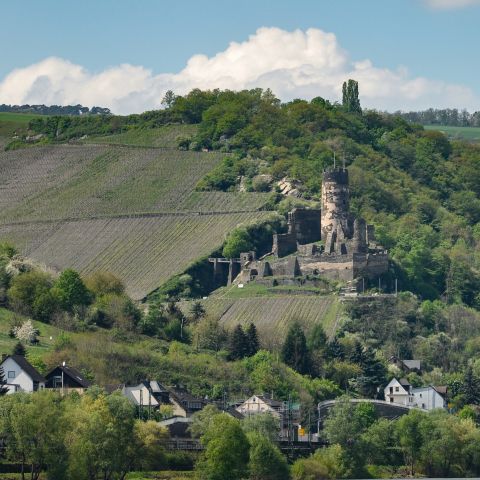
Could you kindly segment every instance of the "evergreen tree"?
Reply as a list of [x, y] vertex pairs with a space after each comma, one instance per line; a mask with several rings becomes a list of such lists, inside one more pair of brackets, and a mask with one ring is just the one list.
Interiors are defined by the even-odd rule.
[[205, 316], [206, 312], [204, 307], [200, 301], [195, 301], [197, 302], [194, 302], [191, 308], [191, 313], [193, 320], [197, 320]]
[[247, 356], [252, 356], [256, 354], [260, 348], [257, 330], [255, 325], [251, 322], [248, 326], [246, 330], [247, 346]]
[[349, 78], [348, 82], [343, 82], [342, 93], [342, 103], [347, 112], [358, 113], [362, 112], [360, 104], [358, 82]]
[[14, 355], [25, 356], [26, 354], [26, 350], [22, 342], [18, 341], [20, 342], [17, 342], [13, 349], [13, 350], [12, 354]]
[[295, 322], [290, 328], [284, 343], [281, 354], [283, 362], [285, 363], [300, 373], [305, 374], [310, 371], [310, 359], [304, 332], [299, 323]]
[[8, 390], [7, 386], [6, 388], [7, 382], [7, 380], [5, 376], [4, 370], [2, 366], [0, 366], [0, 396], [7, 394]]
[[248, 340], [246, 335], [239, 323], [235, 328], [231, 335], [230, 342], [230, 359], [235, 360], [241, 359], [245, 357], [248, 353]]
[[363, 371], [361, 376], [358, 377], [354, 382], [357, 390], [363, 395], [370, 398], [378, 396], [378, 388], [381, 388], [386, 382], [386, 375], [387, 371], [383, 363], [376, 358], [373, 349], [367, 349], [363, 351], [363, 360], [360, 365]]
[[354, 348], [350, 356], [349, 355], [349, 360], [353, 363], [357, 364], [363, 367], [365, 359], [364, 350], [362, 344], [357, 340], [355, 343]]
[[328, 345], [327, 352], [327, 356], [331, 359], [343, 360], [345, 356], [344, 350], [337, 337], [335, 337]]
[[471, 366], [468, 367], [465, 373], [461, 389], [464, 399], [465, 404], [480, 404], [480, 381], [475, 375]]

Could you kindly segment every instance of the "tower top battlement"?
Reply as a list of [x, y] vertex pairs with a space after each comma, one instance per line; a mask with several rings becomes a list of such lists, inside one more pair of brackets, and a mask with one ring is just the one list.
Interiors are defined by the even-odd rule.
[[331, 168], [323, 171], [323, 182], [334, 182], [339, 184], [348, 185], [349, 180], [348, 177], [348, 170], [343, 168]]

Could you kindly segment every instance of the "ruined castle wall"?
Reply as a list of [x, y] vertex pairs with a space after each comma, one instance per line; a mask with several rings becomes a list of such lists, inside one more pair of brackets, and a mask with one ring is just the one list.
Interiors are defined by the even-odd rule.
[[317, 209], [293, 209], [291, 219], [293, 224], [292, 227], [295, 233], [298, 244], [306, 244], [315, 242], [321, 240], [321, 211]]
[[274, 276], [288, 276], [293, 277], [298, 276], [302, 274], [297, 257], [293, 256], [294, 257], [289, 257], [275, 262], [270, 265], [272, 274]]
[[289, 255], [297, 250], [297, 244], [296, 235], [293, 231], [292, 233], [278, 234], [273, 235], [273, 246], [272, 248], [273, 254], [280, 258]]
[[353, 264], [354, 268], [354, 274], [355, 278], [364, 277], [373, 279], [378, 277], [387, 272], [389, 265], [387, 252], [377, 252], [379, 253], [361, 254], [354, 254], [354, 260]]

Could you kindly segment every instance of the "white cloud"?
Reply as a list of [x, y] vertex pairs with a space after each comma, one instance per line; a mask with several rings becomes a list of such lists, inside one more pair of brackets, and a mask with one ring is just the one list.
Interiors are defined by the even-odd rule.
[[406, 68], [391, 69], [375, 67], [370, 60], [352, 61], [347, 53], [339, 44], [334, 34], [315, 29], [290, 31], [263, 27], [242, 43], [233, 42], [223, 51], [210, 58], [199, 54], [191, 57], [183, 70], [177, 73], [154, 74], [144, 67], [125, 64], [109, 68], [99, 73], [93, 73], [64, 59], [51, 57], [32, 65], [14, 70], [0, 82], [0, 103], [17, 104], [27, 103], [100, 105], [111, 108], [114, 112], [124, 114], [158, 108], [166, 90], [171, 89], [178, 94], [183, 94], [196, 87], [204, 89], [220, 88], [239, 89], [259, 87], [270, 88], [283, 100], [321, 96], [334, 100], [340, 99], [341, 83], [351, 77], [359, 81], [362, 105], [382, 109], [418, 109], [430, 107], [456, 107], [479, 108], [479, 101], [468, 87], [417, 77], [412, 77]]
[[476, 5], [480, 5], [480, 0], [423, 0], [429, 7], [436, 9], [440, 9], [444, 10], [455, 9], [463, 8]]

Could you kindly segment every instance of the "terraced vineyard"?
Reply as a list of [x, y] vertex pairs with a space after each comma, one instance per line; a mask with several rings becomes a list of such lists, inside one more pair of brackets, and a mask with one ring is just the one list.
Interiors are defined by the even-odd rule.
[[[28, 255], [40, 262], [59, 270], [69, 267], [74, 268], [85, 274], [98, 270], [108, 270], [126, 281], [128, 293], [135, 299], [140, 299], [174, 274], [180, 273], [192, 262], [199, 257], [207, 254], [221, 245], [227, 232], [239, 224], [250, 219], [252, 214], [237, 214], [171, 216], [142, 218], [109, 218], [93, 220], [66, 221], [38, 224], [31, 224], [8, 226], [0, 226], [0, 238], [10, 240], [19, 247]], [[257, 216], [266, 215], [258, 212]]]
[[[83, 273], [99, 270], [108, 270], [125, 280], [129, 294], [139, 300], [173, 275], [182, 272], [191, 262], [221, 246], [227, 233], [240, 223], [263, 217], [266, 213], [259, 211], [268, 198], [265, 194], [206, 192], [195, 192], [195, 186], [201, 178], [221, 161], [223, 154], [183, 151], [179, 150], [102, 145], [54, 145], [0, 153], [0, 240], [12, 241], [20, 250], [38, 261], [58, 270], [71, 266]], [[173, 134], [174, 128], [162, 133], [164, 139]]]
[[89, 143], [118, 144], [134, 146], [142, 146], [162, 148], [177, 148], [178, 137], [191, 137], [196, 133], [197, 125], [168, 125], [159, 128], [145, 129], [133, 129], [121, 134], [87, 138], [85, 142]]
[[285, 295], [275, 294], [270, 296], [263, 296], [248, 298], [230, 299], [213, 296], [203, 301], [207, 313], [221, 318], [221, 322], [227, 329], [231, 330], [238, 324], [245, 325], [252, 322], [256, 325], [263, 345], [273, 348], [278, 348], [284, 340], [288, 329], [292, 322], [296, 320], [302, 324], [307, 331], [315, 324], [322, 323], [328, 336], [333, 335], [341, 314], [341, 305], [337, 297], [331, 296], [301, 295]]

